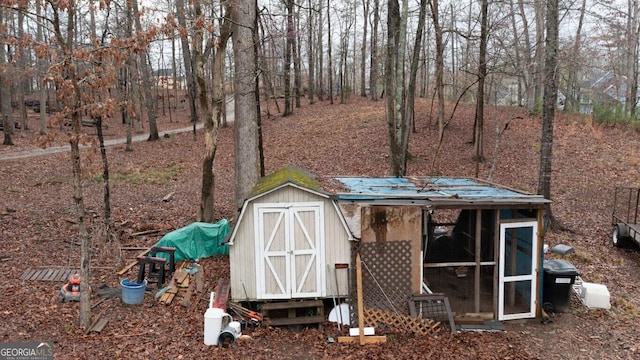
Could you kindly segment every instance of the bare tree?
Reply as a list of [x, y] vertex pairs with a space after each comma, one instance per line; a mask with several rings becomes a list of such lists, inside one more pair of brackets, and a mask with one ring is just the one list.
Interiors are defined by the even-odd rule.
[[638, 56], [640, 32], [640, 6], [637, 0], [627, 0], [627, 16], [625, 40], [626, 40], [625, 53], [626, 84], [625, 103], [625, 114], [628, 119], [636, 118], [635, 113], [637, 105], [638, 79]]
[[307, 48], [308, 56], [307, 60], [308, 64], [308, 86], [307, 84], [308, 100], [310, 105], [314, 103], [315, 89], [316, 86], [315, 81], [315, 53], [314, 49], [315, 45], [313, 39], [314, 39], [313, 34], [313, 26], [315, 17], [314, 15], [315, 11], [312, 5], [312, 0], [308, 0], [308, 7], [307, 28], [308, 38], [307, 40], [308, 44]]
[[[159, 134], [156, 121], [155, 106], [154, 98], [153, 98], [151, 90], [151, 71], [148, 63], [146, 46], [141, 46], [139, 55], [139, 69], [141, 74], [140, 78], [142, 82], [145, 100], [145, 107], [149, 124], [149, 141], [154, 141], [159, 140]], [[129, 0], [134, 14], [134, 22], [137, 33], [143, 34], [143, 29], [141, 24], [139, 7], [138, 4], [138, 0]]]
[[[545, 70], [544, 74], [545, 82], [543, 101], [542, 128], [538, 187], [537, 192], [547, 199], [551, 199], [553, 131], [556, 101], [557, 101], [557, 79], [556, 75], [558, 43], [558, 0], [548, 0], [546, 11], [546, 27]], [[546, 219], [551, 223], [552, 227], [557, 227], [549, 204], [546, 208], [545, 215]]]
[[[80, 322], [80, 326], [84, 328], [91, 324], [91, 310], [89, 284], [90, 264], [90, 247], [88, 230], [85, 222], [86, 212], [84, 201], [82, 182], [82, 170], [79, 144], [82, 132], [82, 126], [80, 114], [82, 101], [82, 95], [74, 55], [75, 17], [76, 13], [75, 2], [67, 2], [65, 7], [61, 7], [59, 2], [47, 0], [53, 13], [52, 26], [62, 60], [62, 67], [57, 75], [56, 80], [62, 88], [68, 89], [68, 93], [59, 93], [60, 99], [70, 111], [71, 123], [71, 132], [68, 137], [71, 149], [73, 194], [76, 210], [76, 217], [81, 245], [80, 268], [80, 275], [83, 280], [80, 285]], [[67, 15], [64, 23], [60, 16], [61, 12]], [[66, 27], [63, 31], [62, 25], [66, 22]]]
[[[220, 33], [215, 43], [212, 37], [208, 38], [206, 49], [202, 49], [205, 43], [204, 33], [207, 29], [206, 22], [202, 9], [202, 5], [199, 0], [193, 0], [195, 20], [193, 47], [194, 71], [197, 85], [199, 105], [203, 115], [204, 122], [205, 152], [202, 163], [202, 184], [200, 205], [197, 215], [198, 221], [209, 222], [214, 222], [214, 198], [215, 176], [214, 163], [217, 146], [218, 134], [220, 123], [220, 117], [223, 106], [223, 89], [224, 77], [223, 73], [226, 45], [230, 35], [231, 24], [225, 17], [220, 28]], [[204, 66], [209, 54], [215, 50], [213, 73], [214, 71], [213, 98], [214, 109], [210, 107]]]
[[194, 137], [195, 135], [195, 124], [198, 119], [196, 104], [196, 86], [193, 72], [192, 59], [191, 55], [187, 29], [186, 18], [187, 9], [184, 4], [184, 0], [175, 0], [176, 4], [176, 11], [179, 28], [178, 31], [180, 35], [183, 64], [185, 71], [188, 98], [191, 120], [194, 127]]
[[369, 88], [370, 86], [370, 97], [373, 102], [378, 100], [377, 84], [378, 86], [378, 44], [378, 30], [380, 19], [379, 0], [374, 0], [373, 17], [373, 23], [371, 36], [370, 65]]
[[[11, 101], [11, 79], [9, 74], [11, 74], [11, 65], [7, 57], [5, 43], [0, 43], [0, 66], [4, 67], [0, 71], [0, 98], [2, 114], [2, 120], [4, 136], [3, 145], [14, 145], [12, 138], [12, 135], [14, 131], [14, 126], [13, 111]], [[4, 24], [5, 18], [4, 7], [0, 7], [0, 23]]]
[[[47, 106], [48, 108], [47, 99], [47, 83], [45, 79], [45, 74], [47, 70], [47, 63], [46, 59], [38, 58], [37, 63], [39, 74], [39, 103], [40, 135], [45, 135], [47, 131]], [[37, 32], [36, 39], [37, 43], [42, 44], [44, 43], [43, 25], [41, 21], [37, 21]], [[42, 0], [36, 0], [36, 16], [39, 20], [41, 16], [42, 8]]]
[[486, 60], [487, 46], [488, 30], [487, 25], [488, 19], [488, 0], [481, 0], [481, 29], [479, 53], [478, 66], [478, 82], [475, 119], [474, 138], [475, 153], [474, 158], [476, 163], [475, 172], [475, 176], [479, 178], [479, 164], [484, 161], [484, 112], [485, 90], [485, 80], [487, 73], [487, 65]]
[[238, 0], [231, 5], [232, 34], [235, 70], [234, 74], [235, 94], [235, 110], [234, 125], [236, 190], [235, 201], [236, 209], [240, 208], [257, 181], [260, 173], [258, 119], [256, 104], [255, 83], [256, 76], [255, 61], [254, 33], [256, 24], [256, 10], [257, 6], [255, 0]]
[[[444, 83], [443, 79], [444, 69], [444, 54], [443, 31], [440, 22], [440, 17], [439, 13], [438, 0], [429, 0], [430, 7], [433, 26], [434, 26], [434, 39], [436, 47], [435, 62], [436, 71], [435, 76], [435, 93], [437, 97], [437, 103], [438, 107], [437, 112], [437, 119], [439, 139], [438, 143], [441, 144], [444, 136], [445, 124]], [[439, 173], [439, 155], [440, 145], [438, 145], [434, 158], [433, 165], [435, 173]]]
[[291, 103], [291, 63], [293, 47], [294, 30], [293, 23], [293, 8], [294, 0], [286, 0], [285, 2], [287, 14], [286, 15], [286, 39], [284, 65], [284, 74], [283, 78], [284, 84], [284, 110], [282, 116], [285, 117], [293, 114]]
[[330, 105], [334, 103], [333, 94], [333, 71], [332, 48], [332, 44], [331, 37], [332, 39], [331, 24], [331, 20], [330, 11], [331, 9], [330, 4], [330, 0], [327, 0], [327, 24], [328, 40], [327, 38], [328, 45], [328, 49], [327, 47], [328, 53], [328, 83], [329, 81], [328, 88]]
[[366, 75], [367, 43], [367, 35], [369, 20], [369, 14], [370, 0], [362, 0], [363, 10], [363, 31], [361, 49], [361, 54], [360, 75], [360, 97], [367, 97], [366, 90]]
[[581, 67], [578, 61], [576, 60], [580, 58], [580, 52], [582, 44], [582, 30], [584, 23], [586, 8], [586, 0], [582, 0], [582, 4], [579, 11], [580, 11], [579, 20], [576, 29], [576, 35], [574, 41], [573, 47], [571, 50], [571, 58], [568, 62], [567, 87], [566, 91], [565, 108], [568, 110], [579, 110], [580, 94], [580, 87], [578, 81], [578, 76]]
[[406, 34], [408, 10], [408, 0], [403, 0], [401, 10], [397, 0], [389, 0], [388, 5], [388, 16], [387, 21], [388, 25], [387, 48], [385, 67], [385, 87], [387, 108], [386, 113], [390, 144], [391, 172], [393, 176], [404, 176], [406, 172], [408, 143], [410, 125], [406, 116], [404, 67], [405, 59]]
[[407, 108], [406, 113], [409, 118], [409, 123], [411, 123], [414, 131], [416, 130], [414, 109], [416, 92], [417, 72], [420, 61], [421, 45], [422, 47], [424, 29], [426, 20], [426, 14], [427, 0], [420, 0], [419, 17], [416, 32], [416, 36], [414, 41], [413, 54], [411, 60], [410, 75], [407, 94]]

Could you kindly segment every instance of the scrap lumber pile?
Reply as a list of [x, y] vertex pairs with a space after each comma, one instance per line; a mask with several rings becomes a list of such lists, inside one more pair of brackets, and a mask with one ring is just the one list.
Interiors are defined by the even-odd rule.
[[159, 303], [166, 305], [170, 305], [177, 294], [181, 290], [185, 290], [189, 289], [191, 280], [189, 275], [187, 271], [182, 267], [177, 269], [172, 278], [168, 286], [168, 289], [162, 294], [158, 300]]

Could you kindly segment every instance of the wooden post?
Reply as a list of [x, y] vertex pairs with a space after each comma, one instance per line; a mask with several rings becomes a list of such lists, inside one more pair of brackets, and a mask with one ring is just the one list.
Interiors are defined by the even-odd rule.
[[358, 315], [359, 337], [359, 342], [361, 346], [365, 343], [364, 336], [364, 309], [362, 289], [362, 271], [361, 258], [359, 252], [356, 256], [356, 265], [357, 297]]
[[[386, 336], [365, 336], [364, 331], [364, 307], [362, 287], [362, 271], [361, 258], [359, 252], [356, 256], [356, 277], [357, 295], [358, 317], [358, 330], [359, 328], [358, 338], [359, 344], [362, 345], [369, 343], [377, 343], [386, 342]], [[355, 337], [339, 337], [338, 340], [339, 343], [348, 342], [353, 342], [355, 339]]]

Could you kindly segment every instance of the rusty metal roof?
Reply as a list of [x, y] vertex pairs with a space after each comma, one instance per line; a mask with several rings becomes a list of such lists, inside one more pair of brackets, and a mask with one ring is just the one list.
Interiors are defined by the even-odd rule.
[[541, 206], [550, 202], [541, 196], [472, 178], [434, 177], [382, 177], [378, 178], [362, 177], [334, 177], [333, 179], [340, 183], [340, 190], [333, 192], [338, 200], [358, 201], [397, 200], [403, 199], [414, 200], [424, 200], [434, 204], [458, 205], [505, 204], [527, 204]]

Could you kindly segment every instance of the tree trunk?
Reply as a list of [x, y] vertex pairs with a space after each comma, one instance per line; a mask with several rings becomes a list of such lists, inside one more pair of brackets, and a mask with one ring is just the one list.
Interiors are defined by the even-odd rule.
[[[47, 121], [48, 123], [47, 114], [47, 85], [44, 74], [47, 72], [47, 61], [43, 58], [38, 58], [37, 61], [38, 69], [40, 73], [39, 76], [39, 107], [40, 111], [39, 113], [40, 135], [45, 135], [47, 132]], [[43, 43], [43, 24], [39, 20], [37, 23], [37, 32], [36, 39], [39, 43]], [[42, 9], [42, 0], [36, 0], [36, 13], [38, 18], [40, 17]]]
[[332, 40], [331, 42], [332, 35], [331, 28], [330, 5], [330, 0], [327, 0], [327, 13], [328, 49], [328, 80], [329, 84], [328, 86], [329, 98], [330, 104], [334, 104], [333, 93], [333, 73], [332, 50]]
[[628, 8], [626, 30], [626, 38], [625, 61], [626, 73], [625, 114], [628, 119], [636, 119], [635, 112], [637, 104], [638, 78], [638, 42], [639, 6], [636, 0], [628, 0]]
[[[75, 7], [71, 1], [65, 10], [67, 15], [65, 32], [63, 32], [57, 6], [50, 2], [54, 18], [52, 23], [55, 35], [62, 52], [63, 60], [63, 81], [71, 86], [71, 93], [66, 94], [58, 93], [61, 102], [70, 110], [72, 130], [68, 137], [71, 149], [73, 197], [76, 209], [76, 217], [81, 245], [80, 268], [80, 275], [82, 280], [80, 286], [79, 324], [83, 329], [91, 324], [91, 310], [89, 284], [90, 274], [90, 249], [89, 236], [85, 222], [86, 212], [83, 195], [81, 162], [79, 145], [82, 129], [80, 113], [81, 103], [81, 91], [75, 65], [74, 67], [73, 55]], [[63, 34], [67, 34], [66, 40]]]
[[293, 41], [292, 48], [294, 50], [293, 54], [294, 76], [294, 87], [295, 107], [300, 109], [301, 105], [301, 88], [302, 84], [301, 75], [301, 63], [300, 54], [301, 50], [300, 39], [300, 26], [299, 28], [300, 20], [299, 11], [295, 11], [295, 35], [293, 35], [292, 40]]
[[314, 12], [311, 0], [308, 0], [308, 17], [307, 21], [308, 43], [308, 83], [307, 88], [309, 105], [314, 104], [315, 88], [315, 65], [313, 35], [313, 26]]
[[284, 110], [282, 116], [285, 117], [293, 114], [291, 103], [291, 64], [293, 44], [294, 29], [293, 26], [293, 0], [286, 0], [286, 4], [287, 14], [286, 18], [287, 22], [286, 33], [285, 56], [284, 61], [284, 73], [283, 78], [284, 84]]
[[[546, 21], [546, 41], [544, 74], [545, 84], [543, 100], [542, 128], [538, 188], [538, 194], [544, 196], [545, 199], [551, 199], [552, 163], [553, 131], [555, 110], [555, 106], [557, 99], [557, 81], [556, 74], [558, 42], [558, 0], [548, 0], [547, 4]], [[547, 219], [554, 223], [550, 205], [547, 205]]]
[[[0, 90], [0, 100], [2, 112], [2, 118], [4, 138], [3, 145], [14, 145], [12, 138], [14, 131], [14, 127], [13, 110], [11, 100], [11, 87], [6, 85], [9, 81], [7, 73], [12, 73], [9, 71], [0, 71]], [[6, 46], [0, 46], [0, 64], [6, 66], [10, 66], [7, 61]], [[0, 6], [0, 22], [4, 22], [4, 10]]]
[[385, 72], [387, 100], [387, 118], [390, 143], [390, 149], [391, 171], [392, 175], [397, 177], [406, 175], [406, 166], [409, 126], [407, 122], [408, 118], [405, 113], [404, 72], [405, 53], [408, 4], [407, 0], [402, 0], [402, 12], [396, 0], [389, 0], [388, 5], [388, 20], [387, 53], [386, 57]]
[[367, 44], [367, 35], [369, 19], [369, 12], [370, 0], [362, 0], [363, 10], [363, 30], [361, 50], [360, 79], [360, 97], [367, 97], [366, 88], [366, 74]]
[[194, 78], [192, 61], [188, 36], [186, 32], [186, 15], [187, 9], [184, 4], [184, 0], [176, 0], [176, 8], [178, 23], [180, 27], [180, 31], [181, 46], [183, 58], [183, 63], [185, 70], [185, 74], [187, 86], [187, 98], [189, 105], [191, 121], [194, 126], [194, 137], [195, 135], [195, 124], [198, 119], [196, 104], [196, 86]]
[[[207, 54], [214, 49], [208, 45], [207, 51], [203, 49], [205, 27], [201, 27], [194, 30], [193, 52], [195, 65], [194, 69], [197, 84], [199, 104], [203, 115], [204, 123], [205, 153], [203, 157], [201, 199], [197, 217], [198, 221], [209, 222], [214, 222], [214, 198], [215, 176], [214, 162], [216, 153], [221, 110], [223, 106], [224, 65], [226, 45], [230, 35], [230, 24], [224, 16], [224, 21], [220, 27], [220, 32], [215, 51], [213, 73], [214, 82], [212, 87], [213, 93], [212, 100], [214, 107], [213, 112], [209, 105], [206, 76], [204, 66]], [[194, 14], [197, 20], [204, 17], [200, 2], [196, 0], [194, 4]]]
[[[256, 114], [257, 120], [258, 144], [259, 170], [259, 177], [265, 177], [265, 163], [263, 141], [261, 108], [260, 87], [259, 81], [254, 81], [255, 93]], [[258, 30], [258, 17], [256, 16], [254, 20], [253, 35], [254, 57], [254, 71], [258, 73], [259, 65], [258, 50], [260, 45]], [[258, 13], [257, 4], [256, 2], [256, 14]]]
[[568, 67], [567, 86], [565, 93], [565, 109], [571, 111], [580, 111], [580, 87], [578, 79], [579, 79], [580, 66], [578, 60], [580, 57], [580, 51], [582, 43], [582, 31], [586, 9], [586, 0], [582, 0], [582, 6], [580, 6], [580, 14], [576, 31], [576, 35], [571, 55], [574, 61], [569, 61]]
[[[16, 62], [17, 70], [14, 74], [22, 74], [17, 77], [15, 84], [17, 90], [15, 94], [19, 105], [21, 124], [21, 128], [26, 131], [27, 127], [27, 115], [25, 103], [25, 93], [29, 87], [30, 77], [27, 73], [27, 61], [25, 49], [25, 44], [19, 41], [16, 47], [16, 55], [17, 60]], [[24, 11], [18, 11], [18, 18], [17, 39], [25, 39], [24, 30]]]
[[413, 131], [416, 131], [414, 111], [418, 65], [420, 61], [420, 54], [426, 18], [426, 10], [427, 0], [420, 0], [420, 5], [419, 16], [413, 50], [413, 53], [411, 61], [410, 75], [407, 94], [407, 106], [406, 115], [410, 124], [412, 124]]
[[[141, 50], [139, 56], [140, 56], [139, 67], [145, 100], [145, 107], [149, 123], [149, 134], [148, 141], [155, 141], [160, 139], [156, 122], [155, 104], [151, 89], [151, 73], [148, 62], [146, 50]], [[130, 0], [134, 14], [134, 20], [136, 32], [141, 34], [143, 31], [140, 19], [140, 14], [138, 6], [138, 0]], [[146, 49], [148, 46], [142, 46], [141, 49]]]
[[378, 101], [378, 96], [377, 88], [378, 80], [378, 49], [377, 45], [378, 41], [378, 29], [380, 20], [379, 9], [379, 0], [374, 0], [374, 4], [373, 15], [374, 15], [373, 26], [371, 37], [370, 76], [369, 77], [370, 97], [372, 101]]
[[[529, 112], [534, 114], [537, 100], [535, 88], [536, 88], [535, 72], [536, 68], [531, 55], [534, 51], [531, 43], [529, 27], [529, 23], [526, 14], [527, 13], [524, 6], [524, 0], [518, 0], [519, 13], [522, 21], [522, 31], [523, 33], [522, 38], [524, 42], [524, 48], [522, 52], [523, 58], [523, 62], [521, 66], [523, 74], [523, 79], [526, 98], [526, 105]], [[516, 48], [521, 45], [516, 44]], [[539, 49], [541, 46], [537, 46]]]
[[539, 111], [539, 107], [544, 91], [544, 83], [545, 49], [542, 45], [545, 41], [545, 19], [544, 15], [545, 7], [545, 0], [534, 0], [534, 7], [536, 15], [535, 21], [536, 29], [536, 45], [534, 51], [534, 77], [533, 75], [534, 83], [534, 111]]
[[[324, 100], [324, 71], [324, 52], [321, 50], [323, 46], [323, 28], [324, 30], [322, 15], [322, 5], [320, 5], [320, 8], [317, 13], [318, 15], [318, 20], [317, 24], [318, 34], [317, 44], [320, 51], [317, 52], [318, 64], [318, 88], [319, 86], [318, 96], [319, 102]], [[320, 0], [320, 4], [322, 4], [322, 0]]]
[[485, 79], [487, 72], [486, 58], [488, 31], [487, 27], [488, 5], [488, 0], [481, 0], [481, 29], [478, 65], [478, 84], [476, 104], [474, 139], [475, 152], [474, 159], [476, 163], [475, 170], [475, 177], [479, 178], [479, 171], [480, 163], [484, 161], [484, 115]]
[[[444, 53], [443, 32], [439, 20], [438, 0], [430, 0], [430, 5], [431, 13], [434, 29], [436, 49], [435, 60], [436, 71], [435, 78], [435, 91], [437, 96], [438, 104], [437, 118], [439, 143], [441, 143], [444, 136], [445, 124], [444, 119], [445, 115], [444, 98], [444, 84], [443, 80], [444, 68]], [[440, 172], [439, 165], [439, 155], [440, 145], [434, 155], [433, 167], [436, 174]]]
[[256, 111], [256, 101], [254, 83], [256, 74], [255, 63], [255, 48], [253, 43], [256, 20], [256, 10], [257, 6], [255, 0], [237, 0], [232, 6], [231, 18], [233, 23], [232, 34], [235, 71], [234, 75], [235, 95], [235, 115], [234, 122], [236, 191], [235, 198], [236, 209], [240, 209], [244, 201], [249, 195], [259, 178], [260, 165], [259, 161], [258, 130], [258, 115]]

